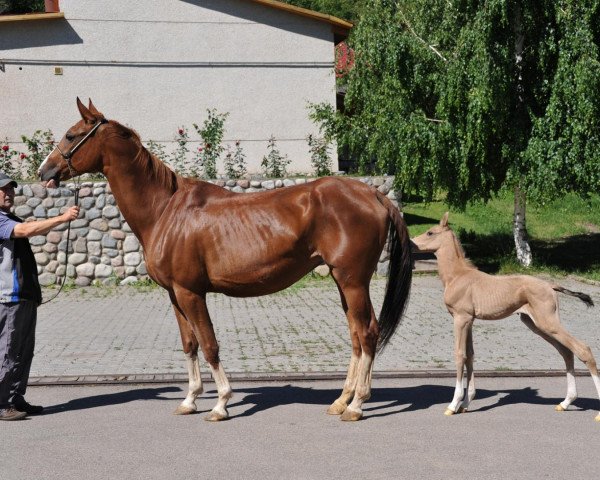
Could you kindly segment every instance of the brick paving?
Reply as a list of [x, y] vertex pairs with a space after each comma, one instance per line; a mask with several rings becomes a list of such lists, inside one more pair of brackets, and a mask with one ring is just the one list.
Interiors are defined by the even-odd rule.
[[[139, 379], [152, 379], [156, 375], [185, 379], [186, 369], [175, 318], [166, 294], [161, 288], [120, 287], [89, 287], [63, 292], [55, 300], [39, 308], [36, 352], [31, 373], [33, 381], [90, 380], [132, 375]], [[209, 309], [221, 348], [221, 357], [227, 372], [235, 376], [249, 378], [255, 375], [301, 375], [345, 372], [350, 354], [349, 335], [336, 288], [330, 278], [306, 283], [269, 296], [240, 299], [214, 294], [208, 296]], [[388, 347], [376, 361], [375, 372], [451, 373], [454, 368], [452, 319], [443, 306], [441, 281], [434, 275], [415, 275], [407, 314]], [[552, 347], [527, 329], [515, 316], [496, 322], [476, 321], [474, 329], [475, 368], [499, 373], [529, 370], [561, 370], [564, 366], [561, 358]], [[560, 294], [562, 321], [569, 331], [590, 345], [595, 355], [600, 361], [600, 312], [597, 307], [589, 309], [577, 299]], [[571, 289], [587, 292], [600, 305], [600, 287], [566, 279], [558, 282]], [[385, 279], [377, 278], [372, 281], [372, 298], [378, 313], [383, 299]], [[579, 361], [576, 368], [585, 368]]]

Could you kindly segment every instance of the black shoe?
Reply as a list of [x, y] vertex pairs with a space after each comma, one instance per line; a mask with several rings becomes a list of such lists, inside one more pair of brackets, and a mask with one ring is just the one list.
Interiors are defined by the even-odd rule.
[[18, 420], [22, 419], [27, 416], [27, 412], [16, 410], [13, 406], [5, 409], [0, 409], [0, 420], [5, 421], [9, 421]]
[[42, 413], [44, 409], [42, 406], [31, 405], [23, 399], [13, 403], [14, 407], [19, 411], [24, 412], [29, 415], [34, 415]]

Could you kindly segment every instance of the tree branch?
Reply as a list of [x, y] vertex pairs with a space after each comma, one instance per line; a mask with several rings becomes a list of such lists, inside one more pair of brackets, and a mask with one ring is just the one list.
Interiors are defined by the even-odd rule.
[[449, 61], [436, 49], [434, 45], [432, 45], [427, 42], [417, 34], [408, 21], [405, 16], [403, 12], [398, 7], [398, 13], [401, 15], [403, 23], [413, 35], [417, 39], [431, 50], [445, 62]]

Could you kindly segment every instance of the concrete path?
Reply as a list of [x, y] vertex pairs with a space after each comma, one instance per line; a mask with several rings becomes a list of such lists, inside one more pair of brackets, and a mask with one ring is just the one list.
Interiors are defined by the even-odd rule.
[[[66, 380], [77, 381], [131, 377], [135, 380], [170, 379], [185, 378], [186, 372], [176, 321], [166, 294], [162, 289], [90, 287], [63, 292], [57, 298], [39, 309], [36, 352], [32, 369], [32, 382]], [[330, 279], [307, 283], [270, 296], [241, 299], [211, 294], [208, 300], [226, 372], [244, 378], [254, 375], [294, 376], [345, 373], [350, 354], [349, 334], [336, 287]], [[391, 343], [375, 363], [375, 373], [396, 372], [452, 374], [454, 367], [452, 321], [443, 304], [441, 281], [434, 275], [414, 275], [408, 312]], [[528, 330], [515, 315], [502, 321], [493, 322], [477, 321], [474, 328], [476, 370], [501, 373], [528, 370], [562, 370], [564, 366], [561, 358], [551, 346]], [[600, 361], [600, 307], [589, 309], [578, 299], [560, 294], [562, 320], [568, 330], [589, 344]], [[600, 287], [566, 279], [559, 282], [570, 289], [588, 292], [600, 306]], [[378, 313], [383, 299], [385, 278], [372, 281], [372, 298]], [[585, 368], [579, 361], [576, 368]]]
[[230, 408], [231, 420], [215, 424], [204, 422], [201, 416], [215, 404], [215, 384], [207, 383], [205, 394], [197, 401], [201, 415], [171, 416], [184, 394], [184, 385], [124, 385], [31, 387], [28, 396], [31, 401], [47, 405], [46, 414], [17, 422], [1, 422], [2, 454], [0, 458], [0, 478], [8, 480], [104, 480], [108, 479], [155, 480], [192, 478], [261, 480], [300, 479], [469, 479], [580, 479], [597, 477], [599, 423], [594, 421], [598, 404], [591, 381], [581, 382], [580, 396], [572, 411], [557, 413], [553, 407], [565, 394], [563, 378], [485, 378], [478, 381], [478, 397], [469, 413], [446, 418], [442, 413], [453, 392], [452, 381], [445, 379], [380, 379], [375, 381], [372, 398], [365, 406], [365, 418], [358, 423], [345, 423], [323, 412], [339, 393], [340, 381], [237, 383]]

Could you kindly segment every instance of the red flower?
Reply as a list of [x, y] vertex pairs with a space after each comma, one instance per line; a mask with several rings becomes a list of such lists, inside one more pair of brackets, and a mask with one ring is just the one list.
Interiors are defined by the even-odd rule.
[[184, 133], [184, 129], [179, 129], [178, 131], [179, 135], [183, 135]]
[[21, 153], [20, 155], [20, 159], [22, 160], [26, 158], [28, 156], [24, 153]]
[[198, 147], [198, 151], [201, 152], [203, 151], [203, 148], [202, 147]]
[[6, 152], [7, 151], [9, 150], [9, 146], [7, 145], [3, 145], [2, 148], [2, 150]]

